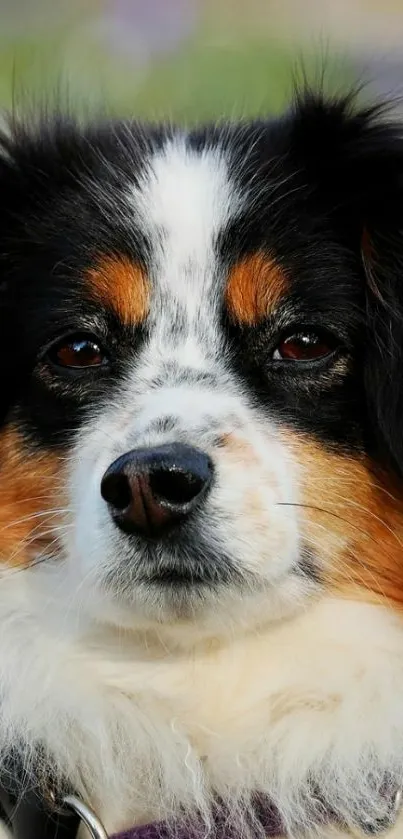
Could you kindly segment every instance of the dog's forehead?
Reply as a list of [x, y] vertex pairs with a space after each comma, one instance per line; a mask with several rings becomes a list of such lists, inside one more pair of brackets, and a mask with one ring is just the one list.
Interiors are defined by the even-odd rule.
[[240, 195], [230, 175], [228, 162], [221, 146], [194, 149], [187, 138], [180, 136], [169, 140], [154, 154], [148, 159], [137, 183], [127, 190], [127, 205], [133, 209], [135, 222], [153, 242], [162, 242], [167, 255], [178, 260], [181, 264], [197, 258], [203, 260], [213, 245], [214, 239], [240, 207]]
[[[150, 158], [138, 183], [130, 188], [127, 195], [128, 206], [132, 208], [134, 219], [149, 243], [148, 278], [152, 300], [157, 306], [151, 308], [151, 314], [155, 314], [168, 305], [190, 315], [199, 311], [201, 299], [205, 308], [211, 308], [213, 301], [212, 290], [217, 288], [220, 275], [220, 261], [217, 245], [218, 237], [223, 232], [240, 205], [240, 198], [229, 174], [228, 163], [219, 146], [195, 150], [187, 138], [183, 136], [169, 140]], [[162, 298], [165, 306], [157, 305]]]
[[194, 147], [191, 136], [183, 134], [169, 138], [144, 160], [143, 167], [132, 182], [126, 182], [124, 192], [124, 211], [128, 230], [131, 225], [147, 244], [136, 265], [136, 254], [129, 260], [125, 257], [105, 255], [88, 273], [93, 296], [115, 309], [124, 321], [139, 323], [151, 314], [172, 315], [174, 305], [176, 327], [179, 315], [197, 319], [221, 305], [223, 297], [235, 318], [251, 324], [265, 314], [267, 307], [283, 293], [286, 285], [284, 273], [273, 256], [257, 247], [245, 258], [239, 256], [236, 243], [228, 244], [234, 225], [242, 226], [242, 219], [247, 215], [250, 198], [248, 189], [237, 180], [228, 150], [219, 143]]

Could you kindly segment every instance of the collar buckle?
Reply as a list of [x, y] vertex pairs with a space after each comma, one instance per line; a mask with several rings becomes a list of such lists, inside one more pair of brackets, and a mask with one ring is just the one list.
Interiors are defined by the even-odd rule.
[[92, 839], [108, 839], [108, 835], [102, 823], [92, 808], [75, 795], [65, 795], [61, 802], [63, 807], [73, 812], [86, 827]]

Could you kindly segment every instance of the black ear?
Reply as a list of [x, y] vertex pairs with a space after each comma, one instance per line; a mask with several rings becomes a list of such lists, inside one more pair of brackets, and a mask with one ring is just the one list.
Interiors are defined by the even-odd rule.
[[403, 228], [402, 224], [403, 188], [400, 195], [400, 206], [390, 222], [389, 229], [380, 224], [369, 229], [368, 238], [364, 237], [362, 254], [367, 276], [367, 340], [364, 363], [364, 380], [370, 431], [386, 464], [391, 466], [403, 478]]
[[10, 286], [10, 264], [8, 258], [13, 214], [16, 210], [17, 198], [17, 189], [13, 189], [13, 164], [8, 155], [8, 138], [3, 138], [0, 132], [0, 284], [0, 431], [12, 403], [13, 377], [13, 360], [10, 340], [11, 334], [9, 290]]
[[18, 347], [24, 339], [21, 330], [16, 330], [14, 321], [15, 307], [14, 279], [18, 269], [20, 256], [24, 250], [24, 225], [26, 221], [26, 207], [30, 193], [29, 184], [23, 174], [15, 154], [17, 145], [11, 125], [8, 132], [4, 127], [0, 131], [0, 430], [13, 403], [19, 379], [17, 372], [16, 356], [18, 355]]
[[305, 91], [298, 94], [289, 125], [291, 129], [291, 155], [297, 155], [310, 184], [315, 184], [315, 200], [332, 219], [344, 245], [353, 252], [363, 280], [366, 336], [363, 353], [364, 385], [369, 441], [376, 449], [378, 456], [403, 477], [403, 123], [390, 117], [391, 109], [386, 106], [360, 107], [355, 93], [334, 100]]

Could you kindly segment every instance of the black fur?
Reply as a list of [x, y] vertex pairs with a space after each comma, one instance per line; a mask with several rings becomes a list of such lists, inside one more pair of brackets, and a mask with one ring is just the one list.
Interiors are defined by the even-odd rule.
[[[262, 249], [275, 256], [291, 279], [290, 294], [275, 319], [249, 329], [229, 324], [225, 310], [222, 321], [234, 365], [257, 399], [285, 420], [333, 445], [366, 450], [374, 460], [392, 465], [397, 474], [403, 474], [403, 372], [403, 127], [388, 118], [384, 108], [360, 108], [352, 95], [335, 100], [307, 91], [296, 96], [293, 107], [282, 119], [200, 129], [189, 134], [188, 143], [195, 148], [219, 145], [224, 150], [234, 182], [248, 198], [245, 211], [218, 236], [217, 249], [224, 272], [245, 255]], [[2, 143], [0, 233], [1, 307], [0, 354], [0, 408], [3, 422], [15, 420], [26, 433], [28, 445], [50, 446], [66, 444], [89, 406], [109, 399], [127, 364], [147, 331], [130, 329], [88, 301], [81, 278], [100, 252], [125, 254], [149, 269], [154, 245], [124, 219], [125, 186], [136, 181], [150, 153], [161, 145], [166, 130], [129, 124], [101, 125], [87, 130], [59, 119], [30, 130], [18, 126]], [[114, 361], [109, 367], [82, 377], [56, 378], [41, 359], [48, 342], [73, 329], [96, 330], [110, 349]], [[343, 376], [320, 363], [298, 369], [274, 364], [270, 355], [283, 331], [298, 321], [327, 329], [345, 366]]]

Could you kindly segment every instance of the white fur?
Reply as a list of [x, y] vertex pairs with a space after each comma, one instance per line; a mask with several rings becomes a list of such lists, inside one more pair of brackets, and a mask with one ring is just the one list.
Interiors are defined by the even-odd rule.
[[205, 149], [199, 154], [187, 146], [187, 139], [185, 134], [166, 143], [162, 150], [153, 157], [138, 186], [132, 188], [128, 196], [129, 203], [132, 207], [136, 220], [144, 230], [152, 235], [153, 241], [157, 241], [156, 230], [163, 233], [165, 260], [173, 262], [172, 269], [185, 264], [190, 256], [204, 263], [211, 253], [212, 235], [219, 232], [225, 223], [239, 208], [241, 200], [233, 185], [229, 183], [226, 159], [217, 149]]
[[[315, 782], [340, 815], [350, 819], [368, 812], [375, 817], [384, 814], [385, 800], [378, 790], [387, 773], [403, 783], [403, 619], [386, 607], [333, 599], [298, 572], [300, 523], [298, 507], [279, 506], [279, 502], [297, 502], [301, 465], [294, 461], [275, 425], [249, 402], [227, 365], [218, 323], [219, 275], [215, 255], [216, 235], [241, 205], [226, 172], [225, 160], [216, 152], [190, 153], [185, 138], [168, 144], [151, 162], [140, 184], [129, 192], [128, 207], [156, 244], [152, 270], [152, 326], [150, 336], [113, 403], [96, 412], [81, 434], [69, 466], [67, 508], [58, 558], [25, 570], [3, 569], [0, 588], [0, 739], [4, 749], [18, 742], [35, 761], [35, 745], [45, 746], [52, 763], [96, 809], [110, 831], [177, 813], [181, 806], [201, 811], [208, 823], [211, 792], [223, 797], [238, 818], [244, 817], [250, 795], [259, 790], [276, 803], [292, 836], [298, 826], [314, 831], [306, 801], [308, 780]], [[197, 530], [218, 562], [223, 548], [238, 567], [240, 580], [180, 602], [135, 580], [136, 556], [128, 539], [115, 528], [98, 488], [104, 471], [115, 458], [132, 448], [180, 440], [198, 446], [212, 456], [216, 479]], [[158, 421], [169, 415], [175, 419], [171, 431], [158, 430]], [[177, 311], [182, 313], [181, 329], [173, 335], [170, 327]], [[197, 383], [197, 373], [212, 374], [212, 384]], [[333, 827], [321, 828], [320, 835], [345, 835]], [[403, 827], [392, 834], [403, 838]]]
[[92, 801], [110, 830], [165, 816], [181, 804], [206, 806], [210, 784], [234, 801], [237, 790], [263, 789], [276, 801], [289, 822], [305, 818], [302, 798], [309, 773], [350, 813], [365, 803], [374, 812], [382, 807], [368, 782], [371, 771], [377, 778], [392, 769], [401, 774], [403, 689], [402, 622], [385, 608], [326, 599], [293, 619], [198, 642], [192, 638], [192, 628], [179, 625], [130, 633], [108, 630], [60, 620], [60, 604], [49, 597], [49, 588], [57, 592], [56, 578], [50, 583], [51, 572], [44, 570], [34, 585], [27, 574], [25, 592], [18, 576], [9, 576], [1, 587], [2, 644], [1, 681], [11, 687], [8, 700], [3, 706], [1, 724], [3, 742], [21, 735], [28, 744], [40, 738], [83, 796]]

